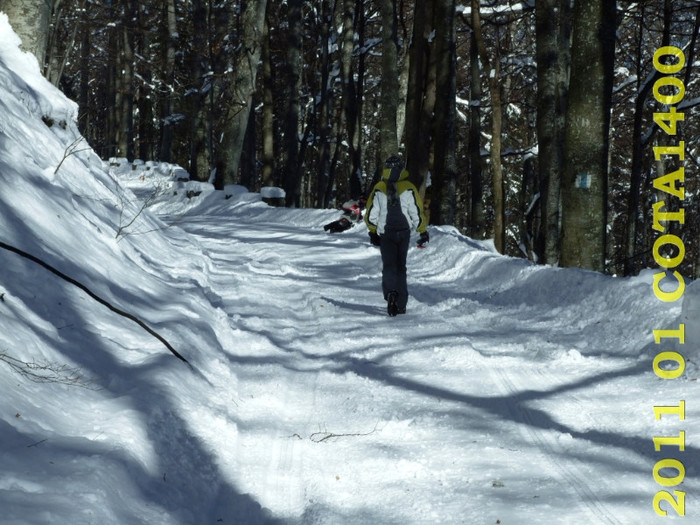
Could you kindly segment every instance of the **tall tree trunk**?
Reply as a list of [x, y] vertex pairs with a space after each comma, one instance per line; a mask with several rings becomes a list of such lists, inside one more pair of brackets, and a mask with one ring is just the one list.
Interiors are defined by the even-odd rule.
[[266, 19], [264, 26], [262, 56], [263, 90], [262, 125], [262, 168], [261, 179], [263, 187], [274, 185], [275, 160], [274, 147], [274, 123], [273, 70], [270, 51], [270, 45], [269, 24]]
[[615, 0], [589, 0], [585, 2], [576, 2], [574, 9], [572, 56], [572, 70], [566, 121], [565, 146], [565, 159], [562, 183], [562, 244], [561, 265], [569, 267], [578, 267], [599, 271], [605, 270], [609, 133], [615, 43]]
[[397, 117], [399, 93], [398, 62], [398, 46], [397, 25], [396, 4], [395, 0], [380, 0], [380, 8], [382, 23], [382, 76], [380, 100], [380, 156], [382, 160], [397, 154], [399, 149], [397, 133]]
[[[117, 109], [121, 104], [121, 98], [119, 92], [120, 88], [119, 59], [119, 35], [118, 28], [110, 27], [106, 29], [107, 35], [107, 58], [106, 63], [107, 75], [105, 91], [104, 115], [105, 125], [105, 135], [107, 143], [105, 151], [107, 157], [123, 155], [119, 150], [117, 145], [118, 141], [118, 129]], [[112, 6], [109, 10], [110, 19], [115, 20], [120, 18], [116, 7]]]
[[[249, 114], [250, 116], [246, 131], [241, 154], [240, 167], [240, 184], [251, 191], [255, 191], [255, 187], [257, 176], [257, 171], [256, 167], [257, 161], [256, 149], [257, 137], [257, 121], [255, 112], [251, 110]], [[257, 104], [257, 96], [253, 96], [254, 104]]]
[[90, 103], [90, 83], [91, 79], [90, 70], [90, 26], [89, 22], [90, 18], [91, 4], [86, 2], [85, 7], [81, 15], [81, 38], [79, 64], [80, 63], [78, 106], [80, 113], [78, 125], [82, 135], [87, 138], [88, 142], [97, 146], [96, 136], [93, 133], [92, 126], [94, 105]]
[[455, 224], [457, 171], [456, 158], [456, 51], [454, 24], [456, 0], [438, 0], [436, 4], [434, 14], [434, 26], [436, 30], [434, 50], [436, 67], [436, 92], [441, 94], [436, 100], [433, 123], [434, 148], [432, 178], [430, 221], [434, 224]]
[[329, 139], [331, 130], [329, 93], [330, 89], [329, 81], [330, 77], [330, 58], [329, 47], [331, 43], [331, 9], [329, 0], [322, 0], [320, 16], [321, 22], [321, 34], [319, 39], [321, 48], [320, 79], [318, 113], [318, 130], [319, 153], [317, 171], [316, 206], [320, 208], [326, 208], [329, 204], [326, 197], [330, 179], [330, 166], [331, 156]]
[[431, 57], [429, 42], [431, 38], [434, 7], [434, 0], [416, 3], [414, 15], [413, 35], [409, 53], [410, 62], [406, 108], [406, 135], [407, 165], [412, 181], [418, 186], [422, 186], [426, 182], [430, 164], [431, 137], [429, 131], [431, 129], [432, 117], [435, 101], [435, 65]]
[[[153, 82], [152, 66], [151, 62], [146, 60], [139, 60], [138, 67], [140, 76], [143, 80], [140, 86], [137, 97], [138, 115], [138, 158], [146, 160], [155, 159], [155, 129], [153, 123], [153, 103], [149, 87]], [[136, 39], [138, 56], [147, 57], [151, 47], [151, 36], [150, 27], [147, 27], [147, 7], [142, 4], [138, 4], [138, 34]]]
[[399, 146], [400, 147], [405, 132], [406, 124], [407, 99], [410, 71], [410, 57], [406, 43], [409, 41], [408, 35], [404, 34], [401, 47], [401, 51], [399, 61], [402, 65], [399, 75], [399, 84], [397, 118], [397, 135]]
[[161, 123], [161, 135], [159, 159], [164, 162], [172, 162], [173, 156], [174, 129], [175, 123], [173, 118], [174, 102], [175, 58], [178, 41], [177, 20], [174, 0], [163, 0], [162, 7], [165, 22], [162, 26], [163, 55], [163, 69], [165, 73], [165, 83], [164, 87], [165, 94], [160, 113]]
[[470, 177], [470, 189], [471, 197], [469, 235], [474, 238], [483, 239], [486, 231], [483, 196], [482, 165], [481, 148], [481, 107], [482, 103], [481, 70], [478, 55], [478, 48], [475, 35], [472, 30], [470, 50], [470, 66], [471, 80], [470, 99], [469, 155]]
[[[70, 9], [64, 9], [63, 3], [59, 0], [53, 2], [53, 11], [50, 25], [52, 26], [46, 47], [46, 54], [44, 68], [44, 75], [53, 85], [58, 86], [62, 78], [66, 65], [72, 57], [72, 52], [76, 44], [80, 24], [78, 20], [79, 14], [85, 10], [86, 0], [78, 0], [77, 6], [68, 6]], [[64, 18], [70, 18], [72, 24], [72, 28], [68, 36], [67, 41], [59, 42], [59, 29]]]
[[[343, 87], [343, 120], [344, 126], [347, 131], [347, 140], [351, 162], [351, 170], [349, 176], [349, 191], [351, 198], [358, 198], [362, 192], [361, 175], [362, 171], [361, 128], [360, 124], [361, 114], [362, 78], [354, 79], [353, 56], [355, 45], [355, 29], [357, 25], [359, 38], [362, 42], [364, 29], [363, 24], [364, 5], [362, 0], [342, 0], [342, 23], [341, 76]], [[357, 70], [359, 78], [364, 72], [364, 58], [361, 53]]]
[[536, 182], [537, 177], [534, 157], [531, 155], [527, 155], [524, 160], [523, 167], [523, 175], [520, 194], [520, 207], [519, 211], [520, 223], [520, 250], [528, 259], [539, 263], [539, 256], [533, 249], [534, 245], [533, 210], [536, 209], [532, 200], [536, 192], [537, 183]]
[[0, 0], [0, 11], [5, 12], [13, 29], [22, 40], [22, 49], [35, 55], [38, 61], [40, 68], [43, 72], [49, 34], [49, 25], [52, 12], [52, 3], [46, 0]]
[[301, 27], [302, 23], [301, 8], [302, 0], [287, 0], [288, 10], [287, 14], [288, 28], [286, 38], [286, 60], [283, 66], [285, 85], [284, 105], [285, 104], [283, 125], [284, 135], [283, 141], [286, 158], [283, 168], [283, 185], [286, 195], [286, 205], [291, 208], [300, 206], [301, 161], [299, 147], [300, 106], [299, 85], [301, 73]]
[[542, 222], [537, 247], [537, 254], [542, 263], [557, 264], [559, 260], [560, 242], [560, 209], [561, 177], [563, 166], [563, 145], [566, 99], [566, 87], [568, 80], [568, 48], [569, 44], [568, 17], [570, 13], [569, 0], [541, 0], [536, 3], [536, 50], [537, 72], [537, 110], [538, 166], [540, 186], [540, 207], [542, 211]]
[[639, 5], [641, 21], [638, 30], [636, 66], [638, 74], [636, 88], [637, 97], [635, 103], [632, 139], [633, 143], [632, 150], [630, 185], [627, 206], [627, 226], [625, 238], [626, 245], [625, 250], [624, 275], [632, 275], [635, 271], [637, 266], [636, 261], [638, 224], [640, 208], [640, 194], [642, 187], [642, 175], [644, 160], [644, 152], [643, 131], [645, 102], [653, 84], [652, 78], [646, 80], [638, 73], [642, 70], [643, 56], [643, 40], [646, 15], [646, 7], [643, 3]]
[[226, 185], [235, 183], [238, 171], [243, 143], [251, 110], [261, 52], [261, 41], [267, 5], [267, 0], [249, 0], [243, 9], [240, 25], [240, 39], [235, 44], [234, 65], [235, 67], [227, 106], [224, 112], [224, 122], [216, 152], [216, 174], [214, 184], [217, 189], [222, 189]]
[[209, 56], [207, 37], [210, 30], [209, 23], [210, 15], [206, 0], [192, 0], [192, 13], [193, 33], [191, 43], [191, 50], [188, 56], [187, 67], [191, 85], [187, 92], [185, 102], [188, 126], [187, 132], [189, 145], [188, 170], [191, 176], [200, 181], [208, 181], [210, 168], [211, 144], [208, 138], [207, 128], [211, 125], [210, 119], [206, 119], [207, 95], [211, 90], [211, 77], [204, 68]]
[[[689, 85], [693, 76], [696, 72], [694, 71], [695, 57], [698, 37], [700, 34], [700, 6], [698, 6], [691, 41], [688, 49], [686, 53], [687, 58], [684, 82], [685, 87]], [[693, 273], [692, 277], [697, 280], [700, 275], [700, 250], [697, 250], [695, 259], [693, 262]], [[679, 135], [679, 140], [683, 139], [684, 135], [682, 131]]]
[[118, 97], [119, 102], [116, 109], [117, 113], [117, 144], [120, 154], [131, 160], [135, 159], [134, 138], [134, 30], [133, 24], [136, 17], [135, 5], [131, 2], [124, 2], [124, 14], [120, 28], [118, 62], [120, 75], [118, 74]]
[[491, 131], [492, 135], [490, 153], [494, 207], [494, 243], [497, 250], [501, 253], [505, 253], [505, 193], [501, 159], [502, 137], [502, 103], [500, 69], [500, 58], [497, 44], [496, 49], [496, 55], [492, 61], [489, 57], [483, 37], [480, 13], [480, 0], [472, 0], [472, 22], [480, 57], [488, 74], [489, 89], [492, 107]]

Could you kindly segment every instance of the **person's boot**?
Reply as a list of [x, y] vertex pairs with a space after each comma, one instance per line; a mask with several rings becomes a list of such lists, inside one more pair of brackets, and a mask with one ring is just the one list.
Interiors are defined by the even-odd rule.
[[387, 305], [387, 311], [389, 316], [395, 316], [399, 313], [397, 304], [398, 292], [394, 291], [388, 292]]

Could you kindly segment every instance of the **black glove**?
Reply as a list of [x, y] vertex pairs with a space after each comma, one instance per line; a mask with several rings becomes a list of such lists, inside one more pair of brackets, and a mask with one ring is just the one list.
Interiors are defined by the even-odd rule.
[[371, 244], [375, 246], [380, 246], [381, 242], [381, 239], [379, 235], [375, 232], [370, 232], [369, 235]]
[[429, 235], [427, 231], [426, 232], [422, 232], [418, 241], [418, 247], [422, 247], [429, 242]]

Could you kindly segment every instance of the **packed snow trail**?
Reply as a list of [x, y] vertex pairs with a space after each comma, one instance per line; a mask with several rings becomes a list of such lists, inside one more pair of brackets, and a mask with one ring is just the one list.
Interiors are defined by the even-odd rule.
[[[650, 291], [646, 279], [620, 280], [577, 270], [557, 270], [502, 257], [448, 228], [433, 228], [428, 249], [412, 249], [408, 258], [410, 299], [408, 314], [389, 319], [380, 292], [379, 251], [368, 243], [363, 225], [337, 236], [324, 233], [321, 226], [336, 217], [335, 211], [272, 209], [245, 194], [227, 205], [206, 190], [200, 204], [164, 199], [152, 208], [192, 236], [211, 261], [210, 282], [236, 334], [236, 350], [227, 356], [238, 378], [239, 401], [232, 411], [238, 426], [239, 484], [277, 517], [299, 523], [641, 523], [651, 520], [649, 499], [655, 488], [643, 466], [651, 461], [647, 387], [656, 381], [648, 374], [649, 335], [630, 314]], [[621, 386], [640, 385], [626, 396], [643, 431], [621, 427], [610, 403]], [[648, 319], [664, 317], [649, 304]]]

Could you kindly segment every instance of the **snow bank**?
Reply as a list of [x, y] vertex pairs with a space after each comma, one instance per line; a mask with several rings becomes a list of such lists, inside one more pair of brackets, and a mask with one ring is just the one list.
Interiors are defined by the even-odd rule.
[[[4, 385], [0, 406], [0, 521], [6, 524], [82, 523], [215, 523], [223, 512], [234, 519], [258, 523], [264, 511], [220, 474], [217, 461], [190, 428], [188, 413], [226, 412], [236, 396], [236, 377], [229, 368], [221, 368], [215, 356], [228, 344], [217, 337], [229, 326], [206, 282], [207, 258], [187, 236], [156, 218], [134, 194], [109, 173], [108, 164], [101, 161], [80, 136], [76, 126], [77, 106], [41, 77], [34, 56], [21, 52], [5, 15], [0, 13], [0, 204], [0, 241], [34, 256], [155, 329], [197, 368], [198, 376], [137, 324], [116, 314], [38, 264], [9, 251], [0, 249], [0, 384]], [[186, 394], [203, 374], [228, 388], [226, 393], [209, 391], [206, 407], [189, 403]], [[218, 427], [234, 438], [237, 426], [230, 419]], [[170, 391], [181, 387], [186, 396], [177, 400]]]

